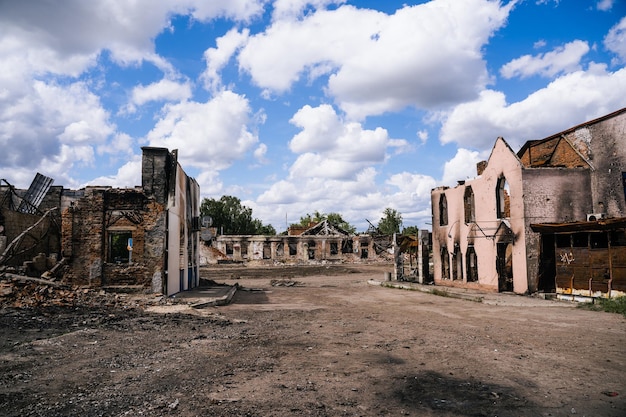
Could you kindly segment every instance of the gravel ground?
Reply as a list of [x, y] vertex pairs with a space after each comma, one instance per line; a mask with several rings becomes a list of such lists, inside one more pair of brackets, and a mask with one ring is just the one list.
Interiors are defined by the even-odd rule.
[[241, 285], [230, 305], [197, 309], [144, 296], [115, 297], [115, 303], [29, 306], [17, 308], [5, 305], [0, 311], [0, 415], [7, 416], [371, 416], [626, 416], [626, 319], [620, 315], [576, 309], [570, 303], [532, 299], [523, 296], [488, 294], [484, 302], [370, 285], [367, 280], [382, 279], [384, 266], [345, 266], [304, 268], [262, 268], [224, 267], [203, 270], [203, 276], [217, 282]]

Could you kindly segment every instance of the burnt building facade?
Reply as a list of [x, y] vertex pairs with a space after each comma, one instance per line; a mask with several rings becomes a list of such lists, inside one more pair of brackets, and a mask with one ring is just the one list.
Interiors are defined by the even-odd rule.
[[[169, 295], [197, 286], [199, 282], [199, 210], [200, 190], [196, 181], [185, 173], [177, 159], [177, 151], [170, 152], [164, 148], [143, 147], [142, 160], [142, 186], [124, 189], [92, 186], [77, 190], [70, 190], [52, 186], [43, 201], [48, 205], [56, 205], [56, 214], [50, 217], [50, 222], [41, 225], [42, 230], [48, 229], [50, 239], [38, 237], [38, 246], [23, 252], [23, 257], [29, 258], [39, 253], [64, 265], [60, 272], [64, 281], [73, 284], [105, 287], [116, 286], [134, 286]], [[27, 224], [23, 222], [12, 230], [4, 230], [8, 240], [20, 229], [28, 228]], [[8, 208], [2, 211], [6, 225], [12, 224], [7, 219], [19, 216]], [[39, 207], [39, 213], [26, 220], [34, 225], [45, 207]], [[22, 260], [16, 257], [13, 262], [17, 266]]]
[[433, 226], [433, 258], [435, 282], [441, 285], [452, 285], [522, 293], [545, 292], [592, 297], [608, 297], [626, 293], [626, 255], [624, 251], [624, 219], [626, 215], [626, 108], [582, 124], [543, 139], [528, 142], [515, 154], [502, 138], [498, 138], [487, 161], [478, 165], [478, 176], [474, 179], [460, 182], [455, 188], [440, 187], [432, 190]]

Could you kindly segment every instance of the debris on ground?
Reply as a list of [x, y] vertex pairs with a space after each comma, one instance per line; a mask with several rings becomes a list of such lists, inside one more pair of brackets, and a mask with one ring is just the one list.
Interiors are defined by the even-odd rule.
[[276, 287], [290, 287], [299, 286], [303, 286], [305, 285], [301, 282], [292, 280], [284, 279], [272, 279], [270, 282], [271, 286]]

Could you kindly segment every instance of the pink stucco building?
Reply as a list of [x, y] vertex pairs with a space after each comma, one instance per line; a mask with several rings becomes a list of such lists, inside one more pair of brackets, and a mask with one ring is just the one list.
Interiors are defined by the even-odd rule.
[[456, 187], [438, 187], [431, 192], [433, 219], [433, 258], [435, 283], [439, 285], [460, 286], [519, 293], [550, 292], [588, 296], [609, 296], [626, 292], [626, 108], [539, 140], [529, 141], [516, 154], [502, 138], [498, 138], [487, 161], [478, 164], [478, 176], [472, 180], [460, 181]]

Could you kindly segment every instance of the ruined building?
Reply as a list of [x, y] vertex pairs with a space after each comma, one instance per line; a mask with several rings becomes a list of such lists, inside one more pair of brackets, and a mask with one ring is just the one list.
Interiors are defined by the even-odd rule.
[[454, 188], [438, 187], [431, 192], [433, 216], [433, 258], [435, 284], [460, 286], [521, 293], [552, 292], [571, 297], [610, 297], [626, 293], [626, 108], [539, 140], [529, 141], [515, 154], [503, 138], [497, 138], [488, 161], [478, 164], [478, 178], [460, 182]]
[[239, 261], [277, 262], [295, 264], [321, 261], [334, 262], [375, 260], [387, 253], [387, 242], [380, 242], [371, 235], [352, 235], [338, 227], [325, 220], [319, 223], [315, 223], [306, 228], [291, 227], [287, 235], [270, 236], [256, 235], [221, 235], [216, 238], [213, 245], [230, 260]]
[[[105, 287], [116, 286], [136, 286], [169, 295], [199, 285], [199, 187], [196, 181], [185, 173], [177, 160], [177, 151], [170, 152], [163, 148], [144, 147], [142, 161], [142, 186], [126, 189], [91, 186], [78, 190], [71, 190], [51, 186], [34, 214], [26, 214], [14, 209], [17, 200], [28, 201], [25, 194], [9, 186], [0, 188], [5, 197], [0, 208], [0, 221], [4, 230], [4, 248], [0, 239], [0, 253], [7, 253], [2, 264], [19, 268], [25, 260], [43, 256], [48, 261], [34, 269], [37, 275], [44, 273], [50, 275], [51, 263], [64, 266], [52, 271], [65, 281], [73, 284]], [[9, 245], [26, 229], [39, 222], [18, 244]], [[48, 207], [53, 207], [47, 221], [39, 221]]]

